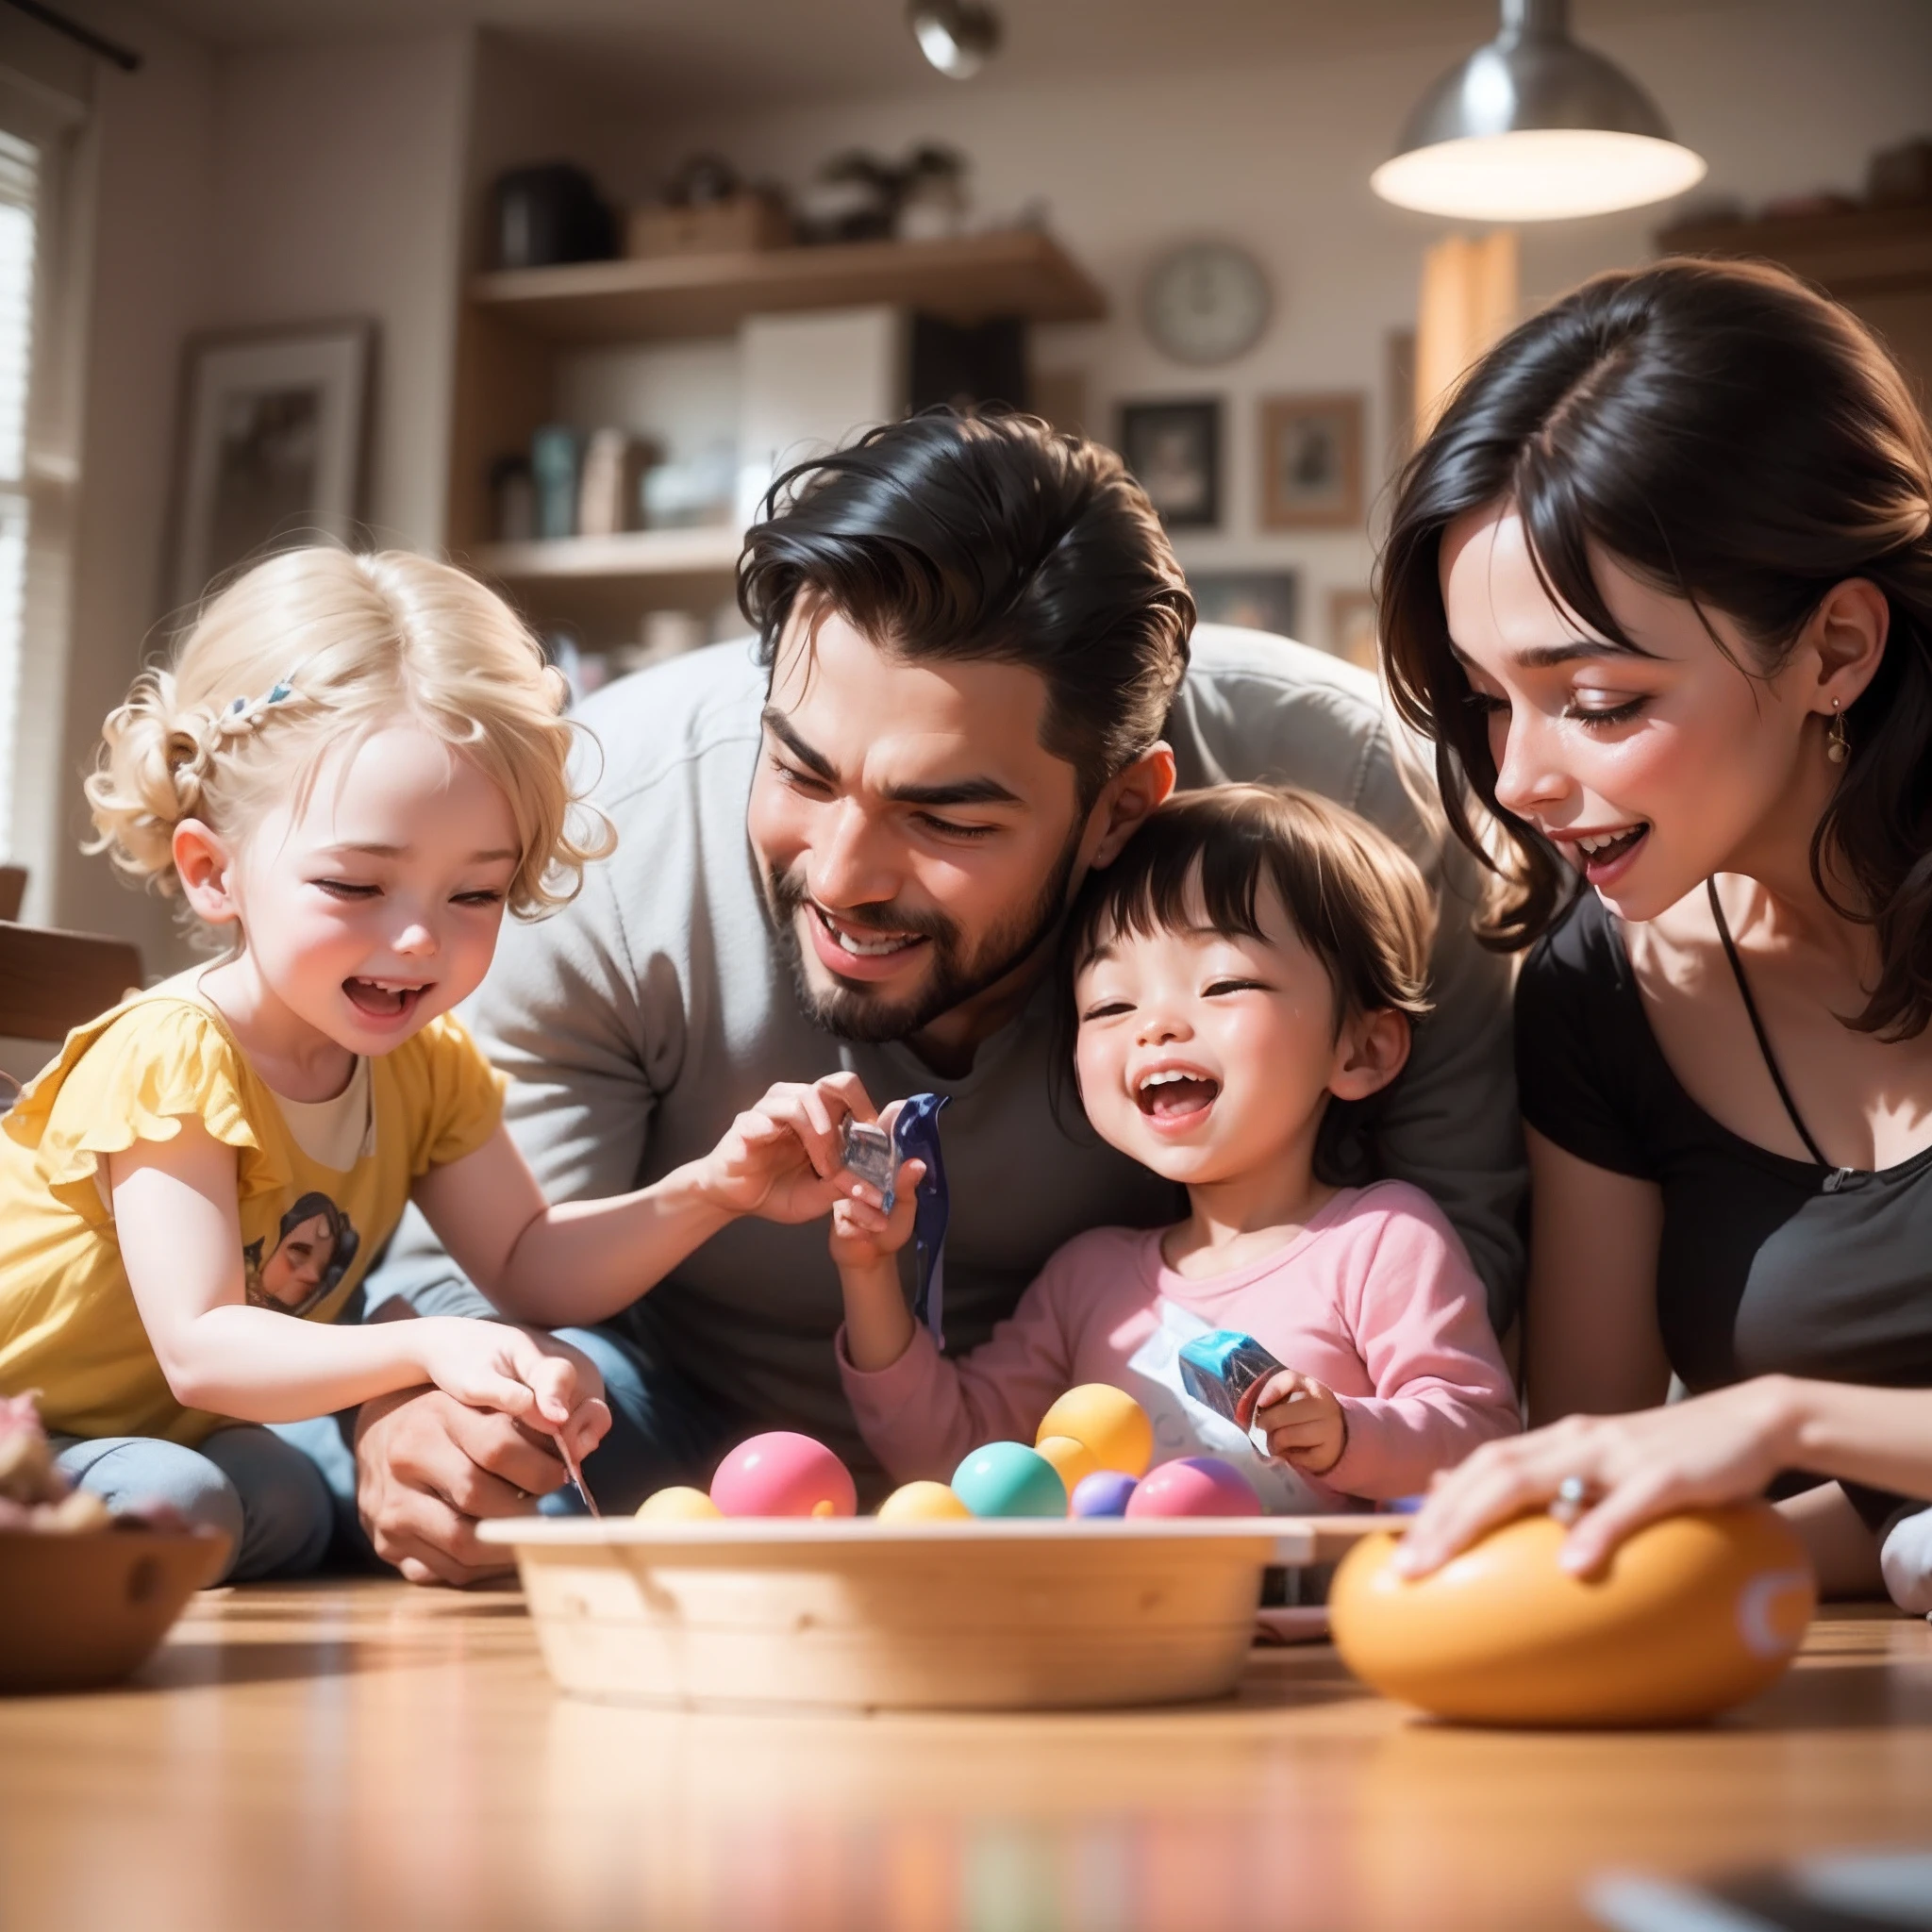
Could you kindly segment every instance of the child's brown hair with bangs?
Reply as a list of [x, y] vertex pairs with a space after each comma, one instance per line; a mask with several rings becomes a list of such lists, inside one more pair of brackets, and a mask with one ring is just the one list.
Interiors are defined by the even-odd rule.
[[1337, 995], [1337, 1016], [1389, 1008], [1416, 1018], [1427, 1011], [1426, 983], [1435, 916], [1430, 893], [1417, 867], [1393, 841], [1353, 811], [1301, 790], [1256, 784], [1229, 784], [1177, 793], [1152, 814], [1113, 864], [1090, 874], [1069, 918], [1065, 963], [1068, 981], [1110, 934], [1177, 930], [1203, 917], [1215, 932], [1260, 940], [1256, 901], [1265, 879], [1273, 883], [1294, 928], [1324, 965]]

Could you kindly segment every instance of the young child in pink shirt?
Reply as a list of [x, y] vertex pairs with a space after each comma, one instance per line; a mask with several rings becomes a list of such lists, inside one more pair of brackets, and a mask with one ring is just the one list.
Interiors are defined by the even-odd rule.
[[[1175, 796], [1083, 891], [1070, 918], [1065, 952], [1079, 1093], [1093, 1130], [1116, 1148], [1188, 1189], [1189, 1218], [1165, 1229], [1097, 1228], [1061, 1246], [984, 1346], [950, 1360], [908, 1312], [895, 1260], [911, 1229], [917, 1161], [905, 1163], [890, 1220], [872, 1191], [857, 1188], [835, 1207], [830, 1250], [841, 1274], [846, 1318], [838, 1347], [845, 1387], [863, 1436], [894, 1479], [946, 1478], [969, 1450], [992, 1439], [1031, 1440], [1048, 1406], [1072, 1385], [1107, 1381], [1137, 1396], [1156, 1422], [1156, 1459], [1207, 1453], [1237, 1463], [1274, 1511], [1336, 1508], [1345, 1498], [1391, 1499], [1417, 1492], [1481, 1442], [1521, 1426], [1515, 1396], [1487, 1317], [1483, 1290], [1454, 1231], [1427, 1195], [1398, 1180], [1347, 1188], [1324, 1178], [1344, 1104], [1365, 1103], [1401, 1073], [1424, 994], [1433, 918], [1424, 879], [1397, 846], [1351, 812], [1291, 790], [1241, 784]], [[1214, 1328], [1247, 1331], [1286, 1366], [1258, 1391], [1254, 1440], [1182, 1392], [1175, 1357], [1186, 1340]]]

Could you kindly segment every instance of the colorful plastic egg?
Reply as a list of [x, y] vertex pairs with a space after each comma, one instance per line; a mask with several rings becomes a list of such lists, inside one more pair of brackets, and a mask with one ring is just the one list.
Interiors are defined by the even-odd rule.
[[1129, 1518], [1164, 1517], [1249, 1517], [1262, 1513], [1261, 1505], [1252, 1486], [1232, 1465], [1212, 1457], [1186, 1457], [1159, 1464], [1139, 1482], [1123, 1513]]
[[1374, 1689], [1443, 1717], [1496, 1724], [1629, 1725], [1683, 1723], [1709, 1717], [1763, 1690], [1780, 1674], [1796, 1650], [1817, 1602], [1813, 1574], [1801, 1541], [1774, 1509], [1757, 1503], [1683, 1512], [1635, 1531], [1596, 1577], [1576, 1577], [1557, 1565], [1566, 1529], [1546, 1513], [1524, 1517], [1495, 1530], [1428, 1576], [1407, 1579], [1392, 1570], [1393, 1538], [1375, 1536], [1355, 1546], [1337, 1571], [1329, 1597], [1333, 1637], [1344, 1663]]
[[915, 1522], [969, 1519], [972, 1513], [953, 1490], [944, 1484], [929, 1480], [916, 1480], [896, 1490], [878, 1507], [877, 1519], [882, 1522]]
[[1070, 1497], [1083, 1480], [1100, 1469], [1098, 1458], [1084, 1442], [1074, 1438], [1062, 1436], [1044, 1436], [1035, 1444], [1037, 1453], [1052, 1463], [1060, 1476], [1065, 1490]]
[[1120, 1517], [1124, 1515], [1129, 1502], [1138, 1485], [1136, 1478], [1118, 1471], [1099, 1470], [1084, 1478], [1074, 1490], [1070, 1502], [1070, 1513], [1075, 1517]]
[[995, 1441], [969, 1454], [954, 1472], [950, 1487], [974, 1517], [1064, 1517], [1068, 1511], [1066, 1489], [1053, 1464], [1031, 1447], [1013, 1441]]
[[1105, 1383], [1077, 1386], [1058, 1398], [1046, 1412], [1037, 1431], [1036, 1443], [1055, 1436], [1071, 1438], [1084, 1444], [1092, 1454], [1099, 1468], [1118, 1471], [1138, 1477], [1145, 1474], [1153, 1457], [1153, 1427], [1142, 1407], [1124, 1391]]
[[758, 1435], [730, 1451], [711, 1480], [710, 1499], [726, 1517], [853, 1516], [857, 1509], [856, 1487], [848, 1470], [831, 1451], [809, 1437], [786, 1430]]
[[704, 1491], [686, 1486], [674, 1486], [656, 1491], [634, 1512], [639, 1519], [672, 1521], [718, 1520], [724, 1513]]

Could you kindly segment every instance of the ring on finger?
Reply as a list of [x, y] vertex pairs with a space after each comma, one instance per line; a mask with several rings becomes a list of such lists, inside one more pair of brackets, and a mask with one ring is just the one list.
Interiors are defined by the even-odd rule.
[[1573, 1474], [1562, 1480], [1549, 1507], [1549, 1514], [1567, 1526], [1578, 1520], [1593, 1497], [1593, 1487], [1585, 1477]]

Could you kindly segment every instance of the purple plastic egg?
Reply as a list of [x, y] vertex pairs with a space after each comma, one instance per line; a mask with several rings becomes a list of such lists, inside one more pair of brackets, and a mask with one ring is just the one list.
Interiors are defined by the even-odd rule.
[[1137, 1478], [1123, 1472], [1100, 1470], [1087, 1475], [1075, 1487], [1071, 1501], [1071, 1514], [1076, 1517], [1120, 1517], [1125, 1514], [1131, 1498], [1138, 1485]]
[[1232, 1465], [1212, 1457], [1186, 1457], [1159, 1464], [1148, 1473], [1126, 1502], [1124, 1513], [1130, 1518], [1158, 1517], [1245, 1517], [1262, 1514], [1261, 1506], [1252, 1486]]
[[725, 1517], [777, 1517], [854, 1516], [857, 1507], [856, 1488], [850, 1472], [827, 1447], [805, 1435], [780, 1430], [755, 1436], [732, 1450], [723, 1460], [710, 1485], [710, 1499]]

